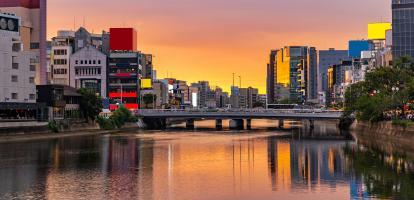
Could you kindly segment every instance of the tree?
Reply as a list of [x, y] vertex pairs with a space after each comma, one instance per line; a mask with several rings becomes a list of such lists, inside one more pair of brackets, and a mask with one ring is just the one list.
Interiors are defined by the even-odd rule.
[[137, 118], [127, 109], [123, 106], [120, 106], [117, 110], [112, 113], [112, 115], [108, 118], [99, 117], [98, 116], [97, 121], [101, 129], [110, 130], [116, 129], [120, 129], [127, 123], [132, 122], [136, 122]]
[[[147, 109], [149, 104], [154, 104], [154, 101], [155, 103], [157, 97], [155, 96], [157, 95], [151, 94], [145, 94], [143, 97], [143, 101], [145, 105], [145, 106]], [[155, 106], [152, 107], [155, 108]]]
[[384, 113], [388, 111], [401, 110], [404, 116], [404, 108], [407, 104], [414, 96], [414, 65], [410, 58], [406, 57], [401, 58], [396, 60], [394, 67], [380, 67], [367, 73], [364, 81], [354, 84], [347, 88], [345, 95], [345, 109], [344, 116], [348, 117], [353, 114], [360, 120], [374, 122], [380, 121], [384, 119]]
[[102, 101], [101, 97], [97, 95], [91, 90], [84, 88], [78, 89], [78, 93], [82, 96], [79, 104], [82, 115], [86, 121], [93, 120], [97, 119], [96, 118], [102, 111], [103, 106], [102, 105]]
[[256, 102], [252, 105], [254, 109], [255, 108], [264, 108], [265, 106], [266, 105], [262, 102], [258, 101]]

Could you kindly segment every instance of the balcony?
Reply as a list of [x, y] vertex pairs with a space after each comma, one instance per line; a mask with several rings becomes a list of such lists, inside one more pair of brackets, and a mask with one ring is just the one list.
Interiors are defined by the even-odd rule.
[[124, 93], [118, 92], [110, 92], [109, 94], [109, 98], [135, 98], [137, 97], [137, 92], [122, 92]]
[[137, 87], [138, 85], [138, 83], [110, 83], [109, 86], [112, 87], [122, 87], [120, 86], [125, 87], [129, 87], [127, 86], [133, 87]]
[[138, 76], [137, 75], [136, 73], [110, 73], [109, 76], [112, 77], [126, 78]]

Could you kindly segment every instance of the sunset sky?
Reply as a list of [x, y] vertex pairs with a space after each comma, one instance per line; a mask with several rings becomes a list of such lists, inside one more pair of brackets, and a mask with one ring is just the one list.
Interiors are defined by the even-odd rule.
[[71, 30], [78, 27], [82, 25], [85, 18], [85, 26], [90, 32], [98, 33], [111, 27], [135, 27], [138, 31], [138, 47], [141, 51], [154, 54], [155, 58], [154, 63], [159, 78], [167, 77], [167, 71], [169, 76], [192, 82], [200, 80], [208, 80], [212, 86], [218, 85], [228, 91], [232, 83], [232, 72], [242, 77], [242, 87], [252, 86], [260, 88], [261, 93], [265, 93], [266, 83], [266, 65], [270, 50], [288, 45], [300, 45], [315, 46], [319, 49], [326, 49], [332, 47], [339, 49], [346, 49], [348, 39], [366, 39], [367, 22], [391, 21], [391, 0], [114, 0], [48, 0], [48, 37], [54, 36], [57, 30]]

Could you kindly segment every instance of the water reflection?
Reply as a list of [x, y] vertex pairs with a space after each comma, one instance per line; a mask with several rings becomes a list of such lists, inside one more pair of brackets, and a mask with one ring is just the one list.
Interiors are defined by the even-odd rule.
[[238, 132], [200, 132], [196, 133], [184, 132], [153, 132], [138, 135], [131, 134], [120, 136], [97, 136], [55, 139], [41, 142], [13, 143], [0, 143], [0, 199], [155, 199], [301, 199], [353, 199], [373, 197], [384, 198], [413, 199], [413, 162], [397, 155], [390, 155], [358, 145], [348, 140], [296, 139], [281, 137], [279, 132]]

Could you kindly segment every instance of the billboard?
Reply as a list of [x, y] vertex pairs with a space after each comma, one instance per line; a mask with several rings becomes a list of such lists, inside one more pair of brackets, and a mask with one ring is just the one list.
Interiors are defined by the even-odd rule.
[[152, 80], [150, 79], [141, 79], [141, 89], [151, 89], [152, 87]]
[[371, 40], [385, 40], [386, 38], [386, 31], [390, 29], [392, 29], [392, 27], [391, 23], [371, 23], [369, 24], [368, 25], [368, 39]]
[[19, 28], [20, 24], [19, 19], [13, 16], [4, 15], [0, 15], [0, 30], [15, 32], [19, 32]]

